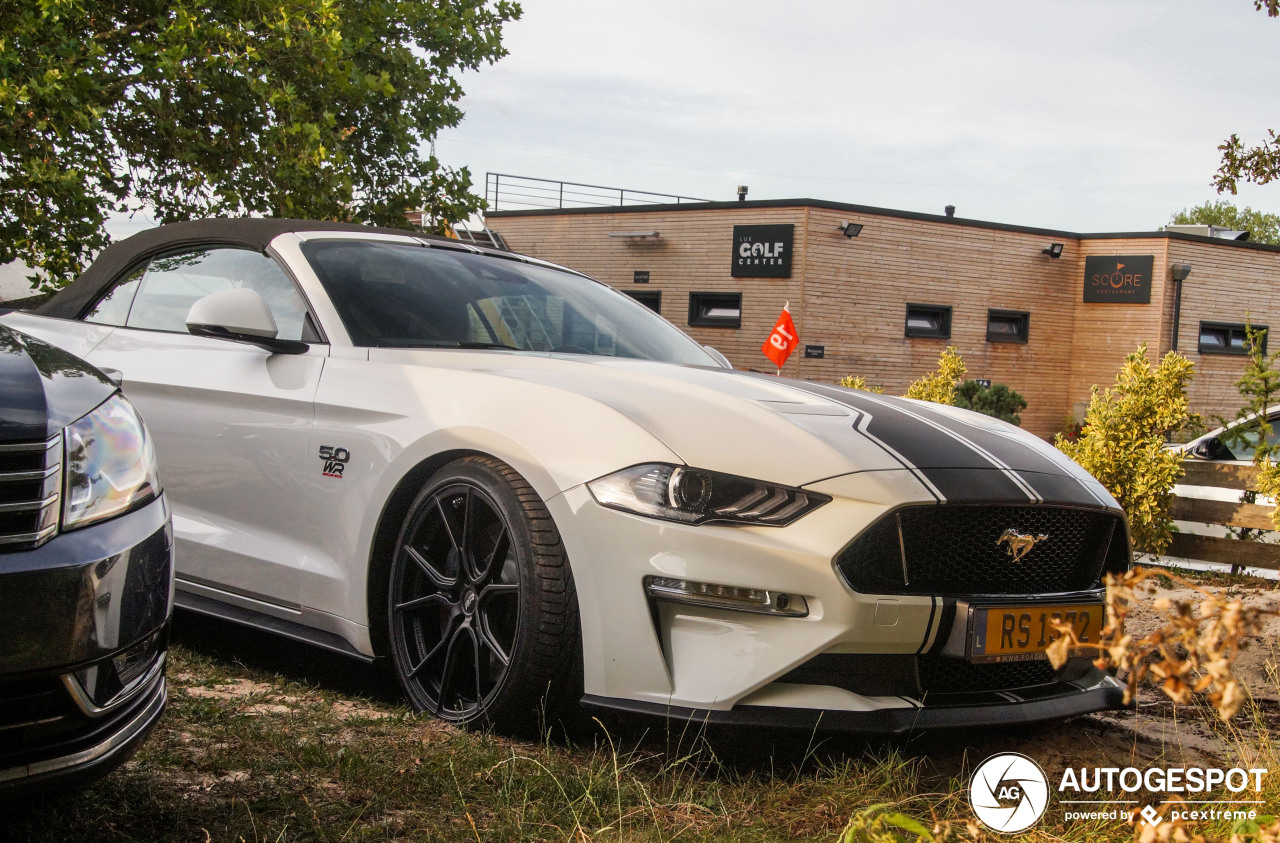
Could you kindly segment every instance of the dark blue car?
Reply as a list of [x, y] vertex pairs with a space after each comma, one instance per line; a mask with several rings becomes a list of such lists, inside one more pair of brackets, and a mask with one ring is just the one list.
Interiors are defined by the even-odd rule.
[[165, 660], [173, 590], [173, 547], [169, 510], [157, 476], [154, 451], [139, 414], [108, 377], [69, 353], [0, 325], [0, 798], [77, 784], [105, 775], [129, 757], [156, 724], [166, 705]]

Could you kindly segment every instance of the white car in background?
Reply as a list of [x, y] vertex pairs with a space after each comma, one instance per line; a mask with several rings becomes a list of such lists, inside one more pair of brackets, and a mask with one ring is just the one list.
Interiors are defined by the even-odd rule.
[[1092, 642], [1103, 624], [1100, 577], [1129, 567], [1130, 549], [1124, 514], [1099, 483], [1044, 442], [1003, 422], [951, 408], [737, 371], [645, 307], [585, 276], [536, 260], [400, 231], [318, 222], [248, 219], [186, 222], [143, 232], [108, 248], [85, 274], [33, 314], [10, 313], [3, 322], [78, 354], [118, 379], [151, 428], [174, 514], [178, 605], [362, 658], [389, 657], [413, 706], [452, 721], [520, 729], [542, 711], [575, 704], [699, 720], [888, 732], [1057, 718], [1120, 705], [1122, 689], [1082, 651], [1056, 672], [1043, 655], [1060, 619]]

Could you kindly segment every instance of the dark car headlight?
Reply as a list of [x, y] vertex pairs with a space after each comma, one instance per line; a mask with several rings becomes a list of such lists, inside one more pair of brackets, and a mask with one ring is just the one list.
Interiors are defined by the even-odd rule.
[[621, 470], [589, 482], [588, 487], [596, 501], [604, 506], [640, 515], [689, 524], [720, 522], [784, 527], [830, 501], [830, 497], [799, 489], [706, 470], [665, 464], [643, 464]]
[[118, 392], [87, 415], [65, 428], [63, 529], [75, 529], [110, 518], [142, 505], [159, 495], [160, 489], [153, 446], [137, 410]]

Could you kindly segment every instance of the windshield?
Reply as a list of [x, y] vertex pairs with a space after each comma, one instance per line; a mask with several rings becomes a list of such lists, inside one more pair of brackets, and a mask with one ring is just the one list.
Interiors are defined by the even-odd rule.
[[716, 364], [698, 344], [644, 306], [605, 285], [571, 273], [504, 259], [408, 244], [354, 240], [312, 240], [301, 245], [356, 346], [411, 348], [434, 347], [492, 348], [599, 355], [701, 365]]

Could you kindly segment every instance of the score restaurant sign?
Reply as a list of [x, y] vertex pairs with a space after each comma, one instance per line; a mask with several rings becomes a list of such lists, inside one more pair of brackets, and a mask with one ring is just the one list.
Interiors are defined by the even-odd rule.
[[1124, 255], [1120, 256], [1086, 256], [1083, 301], [1089, 303], [1148, 304], [1151, 299], [1151, 293], [1154, 257], [1150, 255]]

